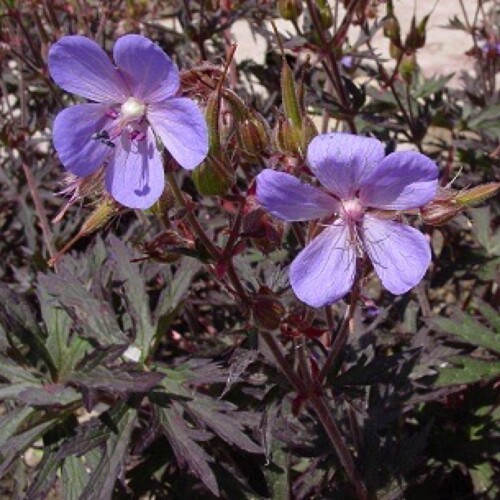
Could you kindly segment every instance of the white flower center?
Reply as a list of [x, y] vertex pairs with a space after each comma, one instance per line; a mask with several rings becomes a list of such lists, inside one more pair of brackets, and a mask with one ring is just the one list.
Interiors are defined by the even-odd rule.
[[134, 97], [130, 97], [122, 104], [121, 109], [121, 115], [125, 122], [128, 122], [140, 119], [145, 114], [146, 110], [146, 105], [142, 103], [135, 98]]
[[362, 218], [364, 213], [364, 209], [358, 198], [353, 198], [353, 199], [342, 201], [342, 214], [344, 218], [354, 222], [359, 222]]

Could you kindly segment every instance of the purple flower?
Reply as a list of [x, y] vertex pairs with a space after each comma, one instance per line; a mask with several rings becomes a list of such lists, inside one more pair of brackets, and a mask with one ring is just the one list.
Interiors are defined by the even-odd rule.
[[347, 294], [352, 287], [356, 274], [357, 257], [369, 256], [384, 287], [394, 294], [402, 294], [412, 288], [423, 278], [431, 259], [430, 247], [425, 237], [417, 230], [387, 218], [387, 211], [401, 211], [419, 207], [432, 200], [436, 192], [438, 172], [436, 165], [428, 157], [416, 152], [395, 152], [384, 158], [384, 145], [378, 140], [348, 134], [333, 133], [318, 136], [310, 143], [307, 154], [308, 164], [325, 190], [302, 183], [292, 175], [264, 169], [257, 177], [257, 200], [275, 216], [286, 221], [301, 221], [325, 218], [337, 214], [337, 218], [332, 222], [302, 250], [292, 263], [290, 270], [290, 279], [293, 290], [300, 299], [311, 306], [318, 307], [335, 302]]
[[341, 65], [346, 69], [351, 69], [353, 66], [354, 58], [350, 55], [344, 55], [341, 59]]
[[177, 162], [186, 169], [193, 169], [206, 157], [208, 150], [208, 136], [206, 122], [196, 103], [190, 99], [176, 96], [180, 81], [177, 67], [163, 51], [149, 39], [138, 35], [126, 35], [116, 41], [113, 52], [115, 67], [98, 43], [82, 36], [65, 36], [50, 48], [48, 60], [49, 71], [55, 82], [64, 89], [95, 102], [75, 105], [60, 112], [54, 121], [53, 140], [61, 162], [68, 171], [80, 177], [88, 176], [105, 164], [105, 185], [112, 197], [125, 206], [142, 209], [152, 206], [164, 190], [164, 170], [161, 152], [156, 145], [158, 138]]
[[485, 55], [490, 55], [494, 56], [496, 55], [500, 55], [500, 42], [491, 42], [484, 40], [483, 40], [478, 43], [481, 49]]

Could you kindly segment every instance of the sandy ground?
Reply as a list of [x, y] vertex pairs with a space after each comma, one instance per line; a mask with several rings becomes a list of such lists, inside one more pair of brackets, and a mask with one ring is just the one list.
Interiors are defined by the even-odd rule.
[[[456, 73], [450, 85], [460, 87], [459, 73], [463, 70], [471, 72], [473, 66], [471, 58], [464, 53], [472, 47], [471, 36], [463, 32], [444, 28], [456, 14], [463, 21], [463, 14], [458, 0], [436, 0], [420, 0], [396, 0], [394, 3], [397, 16], [401, 24], [402, 37], [406, 35], [413, 13], [416, 12], [417, 22], [435, 7], [428, 23], [427, 40], [426, 46], [418, 51], [418, 61], [423, 73], [427, 76]], [[238, 46], [236, 54], [236, 60], [253, 59], [261, 64], [264, 60], [267, 45], [261, 36], [254, 37], [246, 21], [239, 21], [233, 26], [232, 31]], [[373, 44], [382, 56], [389, 58], [388, 49], [388, 42], [379, 30], [375, 37]], [[477, 5], [475, 0], [463, 0], [468, 14], [472, 20]], [[287, 21], [279, 21], [278, 26], [280, 31], [294, 33], [292, 23]], [[353, 42], [357, 37], [354, 31], [350, 34], [350, 38]], [[381, 12], [385, 14], [385, 6], [380, 6]]]

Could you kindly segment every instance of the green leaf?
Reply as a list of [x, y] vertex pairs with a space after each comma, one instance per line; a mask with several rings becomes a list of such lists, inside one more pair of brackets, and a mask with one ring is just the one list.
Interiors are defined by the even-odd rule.
[[273, 439], [271, 445], [271, 450], [272, 462], [269, 466], [265, 468], [265, 473], [272, 492], [272, 496], [273, 500], [287, 500], [291, 498], [290, 485], [290, 452], [287, 450], [285, 445], [278, 439]]
[[136, 337], [134, 343], [142, 352], [142, 361], [146, 358], [149, 352], [150, 344], [154, 334], [154, 327], [152, 323], [151, 313], [149, 305], [149, 298], [147, 294], [143, 275], [140, 271], [138, 264], [132, 262], [133, 256], [125, 245], [117, 238], [111, 235], [110, 240], [112, 254], [116, 264], [114, 273], [123, 283], [129, 313], [130, 313], [135, 324]]
[[439, 369], [439, 374], [435, 383], [439, 386], [443, 386], [461, 384], [468, 384], [493, 379], [500, 376], [500, 361], [488, 361], [462, 356], [457, 356], [450, 359], [454, 366], [448, 366]]
[[40, 280], [45, 290], [56, 299], [73, 320], [81, 336], [93, 340], [103, 346], [115, 344], [128, 344], [128, 339], [118, 326], [115, 313], [109, 304], [95, 298], [91, 294], [76, 277], [71, 274], [64, 267], [60, 274], [43, 276]]
[[475, 235], [479, 242], [487, 251], [488, 255], [495, 256], [500, 256], [500, 230], [492, 231], [493, 217], [489, 206], [475, 208], [469, 209], [473, 219], [473, 224], [472, 228]]
[[262, 453], [263, 449], [251, 440], [247, 435], [243, 433], [243, 426], [238, 417], [238, 413], [234, 405], [225, 401], [215, 401], [210, 398], [197, 395], [196, 399], [186, 403], [186, 408], [220, 437], [229, 444], [236, 446], [251, 453]]
[[85, 487], [88, 482], [89, 476], [81, 457], [70, 456], [65, 459], [61, 468], [61, 484], [62, 482], [64, 500], [79, 500], [80, 497]]
[[40, 381], [32, 372], [17, 364], [9, 358], [0, 355], [0, 377], [4, 378], [12, 383], [18, 383], [25, 382], [33, 384], [38, 384]]
[[430, 320], [431, 324], [441, 331], [452, 334], [473, 345], [480, 346], [500, 354], [500, 334], [494, 332], [477, 321], [471, 316], [460, 311], [456, 310], [453, 314], [452, 318], [434, 318]]
[[55, 447], [51, 447], [45, 446], [43, 450], [43, 457], [41, 462], [37, 468], [37, 474], [35, 478], [31, 483], [26, 493], [25, 498], [27, 500], [37, 500], [45, 499], [50, 489], [56, 478], [60, 463]]
[[66, 440], [61, 446], [59, 452], [60, 458], [64, 459], [73, 455], [87, 455], [107, 441], [113, 429], [116, 429], [116, 422], [120, 421], [128, 411], [127, 407], [123, 403], [119, 403], [111, 408], [98, 419], [96, 418], [78, 426], [75, 431], [75, 435]]
[[167, 281], [166, 286], [162, 292], [158, 301], [158, 305], [155, 311], [154, 319], [155, 323], [155, 343], [160, 340], [172, 322], [177, 316], [181, 304], [190, 287], [194, 277], [199, 271], [201, 267], [201, 263], [192, 259], [184, 259], [174, 274]]
[[29, 387], [19, 392], [17, 399], [24, 402], [29, 405], [35, 407], [59, 407], [66, 406], [81, 399], [81, 395], [74, 389], [70, 387], [66, 387], [60, 384], [48, 384], [44, 386]]
[[491, 463], [487, 462], [484, 462], [480, 464], [476, 464], [469, 468], [469, 472], [474, 486], [474, 491], [476, 495], [485, 495], [485, 497], [493, 500], [498, 499], [500, 494], [500, 488], [498, 484], [495, 480], [495, 471]]
[[29, 346], [31, 351], [30, 356], [32, 364], [36, 364], [40, 358], [43, 360], [51, 372], [56, 371], [50, 355], [45, 346], [45, 335], [39, 326], [35, 316], [31, 308], [23, 298], [12, 291], [4, 284], [0, 284], [0, 321], [8, 336], [14, 336], [25, 346]]
[[19, 399], [19, 394], [23, 391], [28, 389], [41, 387], [39, 385], [35, 385], [31, 383], [21, 382], [22, 383], [6, 384], [0, 384], [0, 401], [2, 400], [15, 399], [13, 400]]
[[413, 97], [417, 99], [423, 99], [442, 90], [451, 79], [455, 75], [452, 73], [447, 75], [439, 77], [433, 77], [426, 79], [425, 78], [420, 82], [418, 82], [417, 86], [412, 92]]
[[80, 500], [95, 500], [97, 491], [99, 495], [99, 500], [106, 500], [112, 498], [115, 483], [124, 467], [133, 428], [137, 418], [137, 412], [133, 409], [128, 409], [125, 414], [116, 424], [115, 432], [110, 435], [106, 443], [104, 452], [102, 453], [100, 462], [96, 469], [91, 475], [87, 484], [80, 497]]
[[0, 449], [0, 477], [2, 477], [16, 458], [18, 458], [28, 447], [32, 446], [34, 442], [41, 438], [46, 432], [57, 424], [59, 420], [49, 420], [30, 428], [19, 434], [13, 436], [6, 441]]
[[67, 381], [76, 386], [87, 389], [100, 390], [107, 390], [107, 392], [124, 394], [143, 393], [147, 392], [154, 388], [164, 378], [163, 374], [156, 372], [147, 372], [138, 370], [134, 370], [129, 367], [119, 367], [107, 368], [103, 366], [97, 366], [88, 372], [80, 371], [71, 376]]
[[486, 319], [497, 334], [500, 334], [500, 316], [499, 312], [492, 307], [481, 299], [475, 298], [473, 302], [474, 305], [479, 311], [485, 319]]
[[212, 470], [208, 464], [214, 460], [189, 436], [189, 430], [180, 413], [180, 407], [175, 405], [167, 408], [157, 407], [159, 421], [162, 429], [170, 444], [177, 460], [180, 466], [187, 464], [195, 476], [199, 478], [212, 494], [219, 497], [219, 490], [216, 478]]
[[500, 136], [500, 104], [487, 106], [484, 111], [482, 111], [469, 119], [467, 125], [469, 129], [478, 131], [494, 139], [498, 139]]
[[4, 449], [5, 444], [17, 431], [20, 426], [37, 411], [27, 406], [19, 406], [0, 417], [0, 450]]
[[48, 335], [45, 344], [50, 353], [58, 373], [58, 378], [63, 379], [67, 373], [71, 372], [80, 359], [84, 356], [90, 345], [89, 342], [75, 335], [70, 336], [72, 321], [70, 317], [64, 309], [58, 304], [56, 300], [49, 295], [43, 287], [44, 277], [40, 275], [39, 280], [38, 296], [42, 315]]

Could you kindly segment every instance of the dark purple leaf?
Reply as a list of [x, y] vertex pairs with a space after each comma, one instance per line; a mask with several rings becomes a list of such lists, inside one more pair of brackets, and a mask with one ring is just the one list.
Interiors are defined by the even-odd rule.
[[174, 407], [164, 408], [157, 407], [160, 424], [170, 444], [180, 466], [187, 464], [194, 475], [200, 479], [203, 483], [214, 495], [219, 496], [219, 490], [215, 476], [209, 465], [213, 460], [197, 443], [190, 438], [188, 429], [177, 408]]

